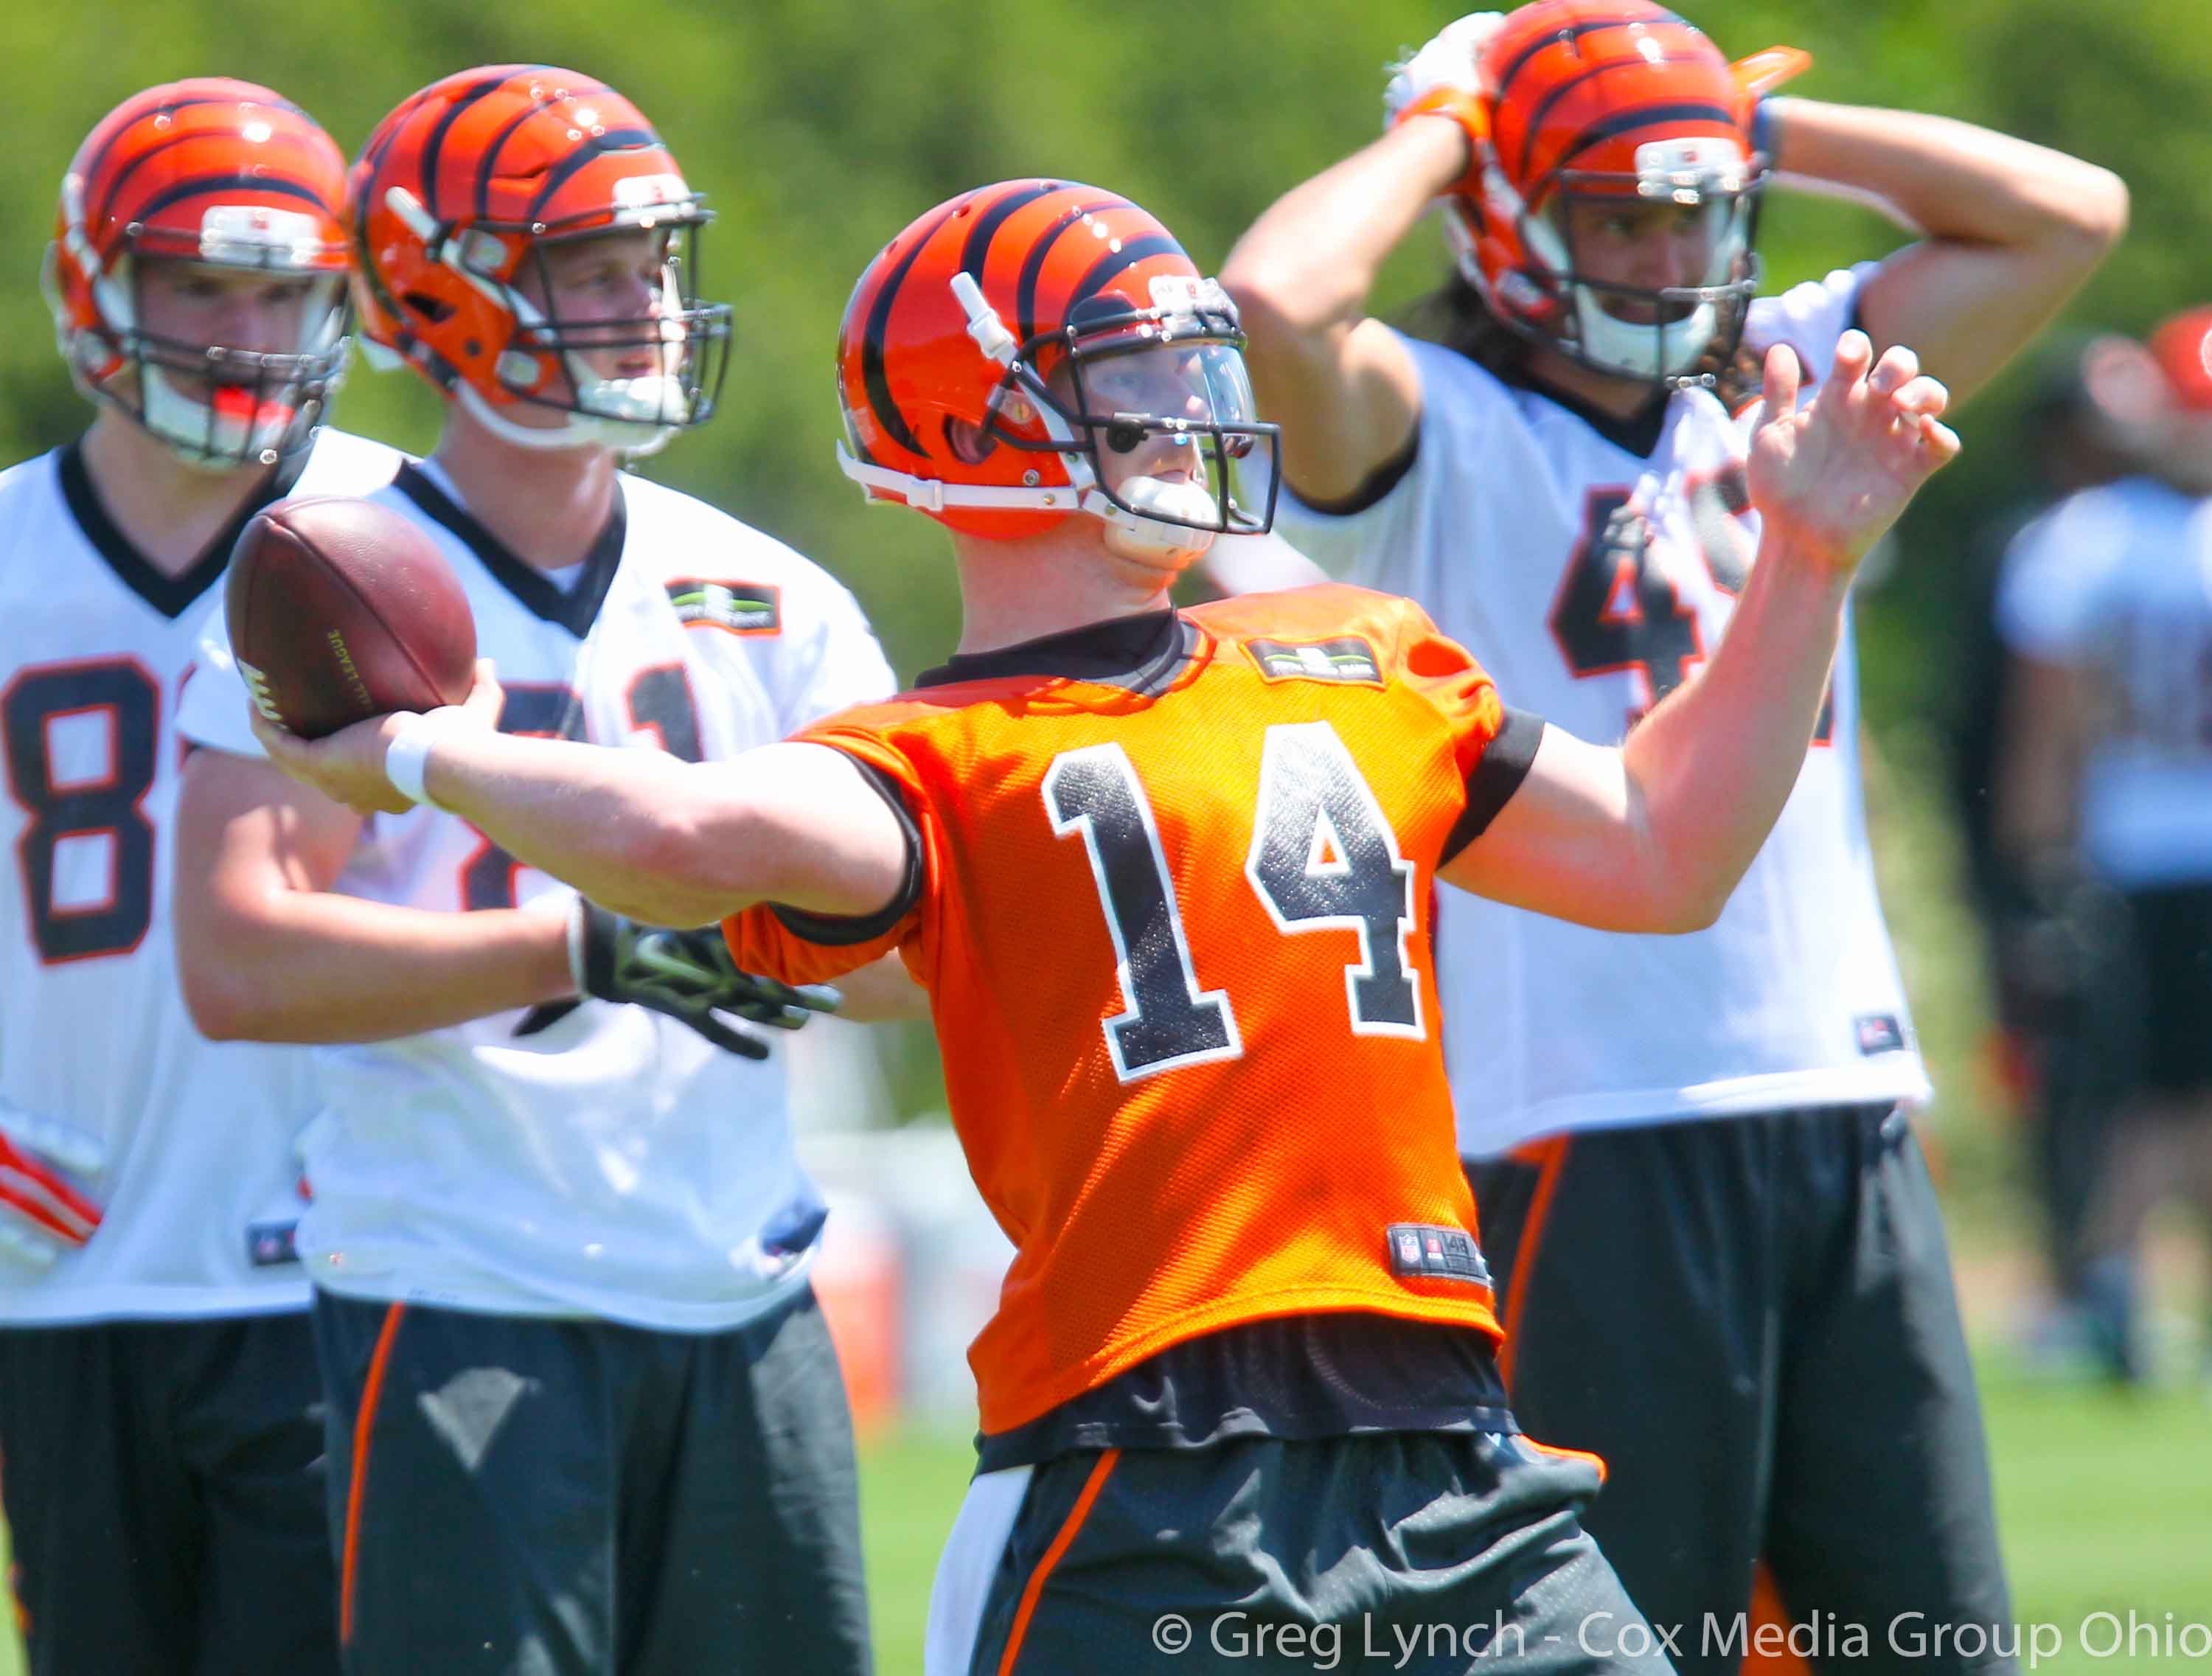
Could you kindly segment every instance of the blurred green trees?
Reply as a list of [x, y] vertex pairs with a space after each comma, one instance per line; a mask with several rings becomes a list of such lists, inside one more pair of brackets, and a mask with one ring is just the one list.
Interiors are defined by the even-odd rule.
[[[607, 78], [647, 110], [720, 213], [702, 258], [709, 289], [737, 304], [739, 346], [720, 418], [650, 467], [781, 535], [843, 574], [871, 609], [902, 673], [945, 650], [957, 622], [941, 546], [923, 520], [864, 508], [832, 466], [831, 347], [847, 290], [877, 244], [927, 205], [972, 183], [1021, 173], [1060, 173], [1109, 185], [1147, 203], [1209, 264], [1271, 197], [1375, 132], [1382, 63], [1451, 16], [1449, 7], [1404, 0], [1072, 4], [1058, 0], [780, 0], [462, 4], [456, 0], [94, 0], [88, 10], [18, 4], [0, 15], [0, 49], [17, 69], [12, 144], [0, 155], [0, 250], [15, 250], [18, 283], [0, 289], [0, 446], [10, 458], [67, 437], [83, 417], [56, 357], [33, 278], [61, 172], [78, 138], [111, 103], [143, 84], [189, 74], [226, 73], [269, 82], [314, 112], [349, 152], [398, 98], [440, 74], [473, 63], [518, 60], [564, 64]], [[2083, 318], [2135, 328], [2212, 291], [2199, 266], [2212, 242], [2212, 48], [2197, 0], [2135, 0], [2118, 9], [2035, 0], [1862, 0], [1850, 6], [1717, 0], [1693, 15], [1733, 56], [1782, 39], [1809, 47], [1818, 65], [1799, 88], [1817, 96], [1917, 106], [1996, 124], [2118, 167], [2136, 189], [2136, 232], [2076, 310]], [[1908, 533], [1909, 563], [1869, 622], [1874, 715], [1925, 714], [1943, 701], [1944, 557], [1972, 509], [2014, 466], [2008, 421], [2017, 380], [1969, 410], [1967, 459], [1928, 495]], [[1777, 197], [1765, 220], [1768, 268], [1775, 286], [1884, 247], [1897, 236], [1863, 211]], [[339, 408], [342, 422], [417, 446], [432, 434], [435, 400], [408, 376], [356, 372]], [[1392, 297], [1421, 289], [1443, 265], [1439, 242], [1421, 234], [1393, 266]]]
[[[82, 424], [33, 282], [64, 167], [80, 137], [112, 102], [149, 82], [212, 72], [267, 82], [316, 114], [350, 153], [391, 105], [434, 77], [474, 63], [563, 64], [609, 80], [646, 109], [720, 213], [702, 262], [708, 294], [736, 304], [738, 347], [720, 417], [647, 467], [782, 537], [838, 572], [862, 598], [902, 676], [949, 651], [958, 617], [945, 546], [925, 519], [864, 506], [833, 465], [835, 330], [851, 283], [880, 241], [932, 203], [978, 182], [1032, 173], [1108, 185], [1158, 212], [1208, 266], [1272, 197], [1376, 132], [1383, 64], [1455, 15], [1435, 0], [1121, 0], [1109, 5], [1057, 0], [94, 0], [83, 9], [19, 2], [0, 12], [0, 51], [15, 69], [10, 145], [0, 151], [0, 251], [14, 252], [15, 283], [0, 286], [0, 453], [11, 459], [65, 439]], [[2100, 8], [2069, 0], [1712, 0], [1691, 13], [1733, 57], [1780, 41], [1810, 48], [1817, 67], [1791, 90], [1830, 99], [1921, 108], [1986, 123], [2085, 155], [2121, 172], [2135, 191], [2134, 232], [2070, 313], [2076, 321], [2138, 331], [2212, 290], [2212, 42], [2201, 0], [2139, 0]], [[1901, 531], [1902, 564], [1863, 614], [1869, 715], [1907, 785], [1887, 831], [1909, 875], [1888, 887], [1931, 1048], [1954, 1066], [1972, 1027], [1972, 959], [1949, 888], [1948, 847], [1931, 797], [1944, 722], [1961, 706], [1970, 531], [1991, 506], [2027, 489], [2017, 414], [2028, 380], [2016, 372], [1965, 412], [1966, 457], [1924, 494]], [[1762, 223], [1770, 289], [1881, 252], [1904, 236], [1864, 210], [1777, 193]], [[356, 370], [338, 408], [341, 423], [418, 449], [434, 434], [436, 398], [410, 375]], [[1377, 303], [1391, 307], [1433, 283], [1445, 263], [1439, 238], [1420, 232], [1395, 259]], [[913, 1095], [924, 1099], [930, 1073], [909, 1054]]]

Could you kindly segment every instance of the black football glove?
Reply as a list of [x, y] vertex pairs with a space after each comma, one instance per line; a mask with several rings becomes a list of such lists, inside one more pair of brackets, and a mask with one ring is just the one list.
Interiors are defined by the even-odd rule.
[[759, 1060], [769, 1056], [767, 1041], [718, 1016], [726, 1013], [759, 1025], [784, 1029], [799, 1029], [817, 1013], [835, 1012], [842, 1002], [838, 991], [824, 986], [793, 987], [737, 969], [719, 927], [676, 929], [643, 925], [579, 898], [570, 920], [569, 949], [572, 974], [580, 993], [596, 999], [641, 1005], [677, 1019], [724, 1050]]

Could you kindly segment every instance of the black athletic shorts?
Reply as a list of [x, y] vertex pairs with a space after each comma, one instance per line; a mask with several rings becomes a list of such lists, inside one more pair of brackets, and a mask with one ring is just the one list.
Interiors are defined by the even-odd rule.
[[2212, 1092], [2212, 885], [2194, 884], [2130, 895], [2128, 901], [2140, 965], [2146, 1017], [2142, 1035], [2142, 1082], [2150, 1091], [2171, 1096]]
[[[1886, 1106], [1830, 1108], [1571, 1133], [1469, 1169], [1508, 1337], [1501, 1356], [1515, 1416], [1533, 1437], [1600, 1454], [1612, 1469], [1607, 1491], [1586, 1515], [1589, 1530], [1655, 1627], [1680, 1633], [1677, 1666], [1690, 1676], [1733, 1676], [1745, 1647], [1738, 1630], [1761, 1561], [1794, 1621], [1837, 1630], [1814, 1664], [1857, 1676], [2015, 1669], [2008, 1600], [1997, 1546], [1978, 1394], [1961, 1329], [1938, 1207], [1919, 1148], [1903, 1114]], [[1922, 1624], [1950, 1626], [1940, 1655], [1899, 1651], [1889, 1626], [1916, 1612]]]
[[331, 1521], [340, 1561], [340, 1633], [348, 1676], [690, 1676], [706, 1671], [861, 1676], [871, 1668], [850, 1418], [839, 1365], [811, 1290], [760, 1320], [729, 1332], [700, 1334], [645, 1330], [601, 1321], [515, 1317], [318, 1296], [313, 1317], [330, 1402]]
[[1510, 1433], [1404, 1432], [1321, 1438], [1237, 1437], [1203, 1448], [1087, 1450], [977, 1477], [948, 1540], [931, 1602], [927, 1676], [1193, 1676], [1194, 1673], [1310, 1676], [1314, 1670], [1383, 1670], [1418, 1676], [1667, 1676], [1666, 1655], [1577, 1518], [1601, 1481], [1595, 1462], [1540, 1448]]
[[336, 1673], [335, 1584], [325, 1515], [322, 1401], [307, 1313], [295, 1312], [205, 1320], [0, 1327], [0, 1487], [13, 1543], [16, 1592], [32, 1676], [204, 1676], [219, 1672]]

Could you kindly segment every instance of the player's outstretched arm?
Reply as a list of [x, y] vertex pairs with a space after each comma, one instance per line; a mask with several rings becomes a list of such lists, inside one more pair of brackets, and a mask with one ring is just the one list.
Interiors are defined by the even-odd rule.
[[1598, 747], [1547, 727], [1526, 779], [1485, 832], [1443, 870], [1447, 882], [1513, 904], [1613, 931], [1678, 932], [1699, 929], [1715, 920], [1781, 812], [1805, 760], [1838, 641], [1843, 610], [1857, 564], [1927, 477], [1957, 453], [1958, 439], [1940, 422], [1948, 396], [1904, 349], [1892, 349], [1871, 371], [1869, 339], [1854, 331], [1841, 339], [1832, 376], [1808, 410], [1798, 410], [1798, 361], [1787, 349], [1770, 353], [1765, 364], [1765, 415], [1753, 437], [1749, 466], [1752, 495], [1764, 519], [1760, 550], [1726, 639], [1701, 673], [1656, 708], [1617, 750]]
[[1926, 237], [1888, 259], [1859, 296], [1858, 316], [1879, 349], [1899, 343], [1924, 346], [1929, 369], [1961, 401], [1987, 383], [2088, 276], [2124, 234], [2128, 216], [2128, 190], [2111, 171], [2056, 151], [1962, 122], [1915, 113], [1778, 97], [1767, 102], [1767, 137], [1784, 183], [1838, 188], [1876, 198]]
[[360, 837], [361, 817], [255, 758], [201, 748], [187, 761], [178, 812], [174, 890], [175, 942], [183, 993], [199, 1029], [214, 1039], [342, 1043], [390, 1039], [573, 995], [566, 915], [510, 908], [459, 914], [376, 902], [331, 891]]
[[731, 762], [691, 764], [659, 752], [623, 750], [496, 732], [500, 692], [487, 664], [466, 706], [428, 716], [392, 715], [358, 724], [320, 741], [300, 741], [256, 716], [255, 731], [279, 768], [361, 813], [411, 807], [387, 774], [387, 752], [403, 738], [428, 744], [422, 782], [430, 801], [468, 821], [519, 859], [570, 884], [592, 901], [637, 920], [657, 926], [707, 926], [764, 899], [823, 915], [866, 915], [886, 907], [905, 884], [909, 854], [906, 831], [848, 756], [823, 746], [788, 743], [759, 748]]
[[1240, 239], [1220, 272], [1249, 337], [1245, 356], [1261, 412], [1282, 426], [1282, 465], [1286, 482], [1310, 501], [1345, 499], [1404, 449], [1421, 412], [1418, 373], [1401, 340], [1367, 313], [1367, 301], [1383, 262], [1437, 198], [1467, 177], [1473, 156], [1467, 127], [1479, 82], [1475, 54], [1499, 17], [1486, 12], [1459, 19], [1400, 70], [1385, 100], [1395, 122], [1382, 137], [1282, 196]]

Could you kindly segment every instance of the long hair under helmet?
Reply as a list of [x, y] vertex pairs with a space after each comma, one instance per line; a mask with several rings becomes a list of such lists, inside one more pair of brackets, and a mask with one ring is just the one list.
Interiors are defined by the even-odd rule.
[[[1600, 373], [1673, 384], [1708, 378], [1734, 354], [1759, 277], [1752, 239], [1768, 161], [1753, 150], [1753, 120], [1759, 97], [1811, 63], [1796, 49], [1773, 48], [1733, 65], [1700, 30], [1651, 0], [1537, 0], [1510, 13], [1479, 48], [1480, 133], [1470, 175], [1446, 201], [1446, 231], [1462, 271], [1500, 322]], [[1702, 270], [1691, 283], [1644, 287], [1594, 277], [1577, 256], [1577, 229], [1647, 206], [1671, 206], [1678, 219], [1669, 235], [1702, 255]]]

